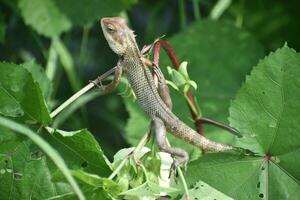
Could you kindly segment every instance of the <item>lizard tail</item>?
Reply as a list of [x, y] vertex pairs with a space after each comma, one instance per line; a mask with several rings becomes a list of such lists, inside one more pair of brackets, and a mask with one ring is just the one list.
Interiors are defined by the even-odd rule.
[[225, 151], [233, 149], [233, 147], [231, 146], [215, 142], [201, 135], [194, 130], [178, 119], [179, 120], [172, 120], [177, 122], [172, 125], [174, 126], [167, 127], [172, 134], [176, 136], [185, 140], [185, 141], [206, 151], [218, 152]]

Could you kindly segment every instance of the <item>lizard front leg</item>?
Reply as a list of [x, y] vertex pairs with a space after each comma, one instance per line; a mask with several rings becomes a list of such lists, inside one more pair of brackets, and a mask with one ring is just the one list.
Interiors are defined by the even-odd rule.
[[188, 153], [184, 150], [180, 148], [172, 147], [168, 146], [166, 139], [166, 129], [163, 121], [160, 119], [156, 117], [153, 119], [153, 123], [156, 140], [157, 144], [161, 151], [163, 151], [169, 153], [169, 154], [177, 156], [173, 163], [175, 167], [179, 166], [181, 164], [185, 164], [188, 162], [189, 158], [189, 157]]
[[[109, 93], [115, 90], [117, 87], [119, 85], [122, 74], [122, 66], [120, 65], [118, 65], [115, 71], [114, 75], [114, 79], [109, 84], [105, 85], [99, 85], [99, 88], [103, 93]], [[98, 84], [96, 84], [97, 85], [98, 87]]]

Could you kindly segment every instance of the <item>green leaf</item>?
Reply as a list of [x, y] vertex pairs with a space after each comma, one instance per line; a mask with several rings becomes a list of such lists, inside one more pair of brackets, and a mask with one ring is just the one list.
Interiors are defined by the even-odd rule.
[[[0, 152], [0, 156], [1, 160], [0, 165], [0, 182], [1, 188], [5, 188], [5, 190], [0, 189], [0, 196], [4, 197], [0, 199], [26, 199], [36, 195], [38, 199], [43, 199], [50, 196], [56, 195], [60, 191], [55, 192], [55, 185], [52, 184], [49, 170], [46, 165], [45, 159], [39, 149], [32, 151], [28, 143], [23, 142], [10, 151]], [[28, 128], [11, 120], [1, 117], [0, 118], [0, 126], [21, 134], [26, 136], [31, 140], [45, 153], [49, 156], [68, 181], [79, 199], [84, 200], [85, 198], [82, 193], [76, 182], [69, 171], [64, 161], [57, 151], [38, 135]]]
[[88, 172], [102, 176], [107, 176], [111, 173], [110, 164], [109, 162], [103, 153], [98, 143], [92, 134], [88, 131], [84, 129], [82, 130], [67, 132], [60, 130], [55, 130], [51, 128], [46, 128], [50, 134], [45, 134], [45, 137], [50, 144], [57, 149], [64, 158], [65, 161], [71, 169], [75, 170], [79, 169], [83, 169], [84, 171]]
[[230, 119], [231, 125], [239, 130], [243, 134], [243, 138], [237, 141], [237, 145], [262, 155], [267, 154], [271, 156], [284, 154], [296, 150], [300, 148], [300, 118], [299, 114], [300, 110], [300, 92], [299, 94], [300, 80], [298, 74], [300, 74], [300, 55], [286, 46], [284, 46], [262, 60], [252, 71], [239, 91], [236, 98], [232, 103], [230, 110]]
[[[225, 195], [202, 181], [198, 181], [192, 188], [192, 189], [189, 190], [190, 198], [195, 199], [216, 199], [229, 200], [233, 200], [233, 199]], [[181, 199], [184, 200], [184, 198]]]
[[52, 84], [46, 75], [44, 69], [38, 64], [33, 60], [30, 61], [25, 63], [24, 62], [23, 67], [26, 69], [30, 72], [34, 80], [38, 82], [45, 98], [46, 100], [50, 95], [51, 94], [53, 87], [52, 89]]
[[135, 3], [131, 1], [109, 0], [85, 0], [84, 2], [80, 1], [66, 0], [60, 1], [62, 0], [53, 0], [59, 9], [64, 12], [64, 13], [72, 22], [72, 23], [80, 25], [85, 25], [106, 16], [113, 16], [117, 15], [123, 10], [127, 8], [132, 4]]
[[115, 184], [114, 181], [106, 178], [99, 177], [98, 175], [94, 174], [87, 173], [81, 170], [73, 170], [72, 173], [72, 175], [83, 182], [84, 182], [92, 186], [98, 187], [102, 187], [106, 184], [114, 185]]
[[36, 0], [20, 0], [18, 4], [21, 11], [21, 14], [26, 24], [30, 26], [35, 29], [38, 33], [43, 35], [47, 37], [57, 37], [62, 33], [69, 30], [71, 27], [71, 23], [64, 13], [59, 10], [55, 4], [53, 0], [42, 0], [44, 1]]
[[218, 190], [231, 197], [235, 199], [257, 199], [258, 196], [256, 187], [258, 180], [259, 169], [263, 161], [263, 158], [254, 158], [236, 155], [222, 153], [216, 154], [209, 154], [203, 157], [196, 161], [189, 163], [186, 178], [188, 185], [194, 185], [197, 181], [201, 180]]
[[173, 193], [178, 191], [178, 189], [170, 187], [164, 187], [160, 186], [157, 184], [149, 182], [146, 182], [141, 185], [137, 187], [130, 190], [128, 190], [122, 193], [122, 194], [130, 198], [128, 199], [135, 197], [159, 197], [161, 192], [169, 193]]
[[[203, 116], [211, 118], [222, 122], [227, 123], [228, 111], [230, 100], [234, 97], [242, 82], [244, 77], [250, 70], [253, 65], [256, 64], [257, 60], [263, 56], [263, 48], [250, 34], [229, 24], [223, 22], [202, 20], [196, 22], [183, 31], [168, 39], [173, 48], [181, 61], [188, 61], [188, 70], [191, 80], [195, 81], [198, 85], [197, 92], [193, 94], [197, 97]], [[192, 127], [194, 126], [191, 120], [191, 115], [184, 98], [171, 89], [171, 93], [173, 102], [173, 111], [177, 116]], [[207, 136], [222, 143], [231, 141], [233, 136], [218, 128], [213, 128], [207, 127]], [[160, 62], [160, 66], [166, 66], [170, 65], [169, 57], [162, 55]], [[164, 74], [166, 74], [164, 68], [162, 67]]]
[[104, 189], [104, 191], [105, 191], [111, 195], [116, 197], [118, 194], [122, 192], [122, 190], [120, 186], [115, 182], [114, 181], [107, 178], [99, 177], [98, 175], [92, 174], [87, 173], [81, 170], [74, 170], [76, 171], [72, 171], [72, 175], [81, 181], [95, 188], [100, 187]]
[[283, 171], [287, 171], [288, 172], [298, 180], [300, 180], [300, 169], [299, 171], [300, 165], [300, 149], [297, 150], [286, 154], [284, 154], [276, 157], [280, 160], [280, 165]]
[[2, 200], [11, 199], [44, 199], [52, 197], [61, 194], [68, 193], [72, 192], [72, 191], [69, 185], [65, 183], [56, 183], [52, 182], [51, 177], [51, 173], [50, 169], [47, 164], [46, 157], [41, 154], [41, 157], [35, 158], [33, 155], [36, 153], [32, 147], [33, 146], [30, 141], [25, 141], [27, 142], [20, 143], [11, 151], [5, 152], [1, 151], [0, 162], [0, 189], [0, 197]]
[[237, 145], [251, 150], [260, 154], [248, 156], [220, 153], [207, 155], [197, 161], [190, 163], [187, 175], [187, 182], [191, 185], [201, 180], [224, 193], [235, 199], [290, 199], [297, 198], [300, 194], [300, 176], [298, 170], [300, 166], [299, 158], [299, 143], [300, 131], [298, 115], [299, 109], [299, 96], [297, 92], [300, 84], [299, 74], [300, 56], [294, 51], [286, 46], [269, 55], [256, 66], [247, 78], [245, 83], [239, 91], [236, 98], [232, 103], [230, 110], [230, 123], [243, 134], [243, 138], [238, 141]]
[[172, 69], [171, 78], [175, 85], [180, 88], [181, 87], [186, 83], [185, 77], [179, 72], [174, 69]]
[[189, 76], [187, 70], [187, 66], [188, 62], [187, 61], [183, 61], [180, 65], [178, 71], [187, 79], [189, 79]]
[[31, 74], [23, 67], [15, 64], [5, 63], [0, 63], [0, 114], [11, 117], [21, 117], [26, 120], [29, 120], [35, 122], [39, 122], [43, 124], [48, 124], [50, 121], [49, 111], [48, 110], [41, 90], [38, 82], [34, 80]]

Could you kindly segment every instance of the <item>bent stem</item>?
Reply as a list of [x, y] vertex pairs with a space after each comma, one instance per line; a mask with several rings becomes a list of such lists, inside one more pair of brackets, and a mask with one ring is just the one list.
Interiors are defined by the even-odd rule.
[[185, 180], [184, 176], [180, 167], [177, 167], [178, 174], [182, 182], [186, 196], [189, 197], [189, 192], [187, 184]]
[[135, 154], [136, 156], [137, 152], [142, 151], [140, 150], [144, 147], [148, 140], [150, 135], [150, 131], [147, 131], [144, 135], [142, 139], [141, 139], [136, 147], [133, 152], [133, 156], [135, 161], [136, 161]]
[[108, 178], [108, 179], [112, 180], [119, 172], [123, 167], [125, 164], [127, 160], [128, 159], [123, 159], [122, 161], [118, 166], [112, 173]]
[[93, 81], [91, 82], [83, 88], [73, 95], [67, 100], [52, 112], [51, 111], [50, 117], [53, 118], [58, 114], [64, 109], [72, 103], [81, 96], [91, 89], [96, 85], [100, 83], [102, 80], [106, 78], [112, 73], [116, 70], [116, 67], [114, 67], [103, 74]]
[[194, 119], [195, 121], [201, 118], [202, 117], [202, 113], [199, 107], [196, 102], [194, 103], [189, 99], [191, 98], [189, 98], [187, 93], [185, 93], [184, 96], [190, 108], [195, 116]]

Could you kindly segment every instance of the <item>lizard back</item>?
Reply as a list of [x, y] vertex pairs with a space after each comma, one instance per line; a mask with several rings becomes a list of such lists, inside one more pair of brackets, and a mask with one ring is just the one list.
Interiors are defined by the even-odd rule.
[[215, 142], [208, 139], [199, 134], [194, 130], [188, 126], [177, 117], [166, 105], [161, 98], [158, 92], [153, 79], [152, 75], [150, 71], [143, 63], [140, 59], [136, 59], [136, 57], [127, 57], [125, 56], [122, 62], [127, 78], [137, 98], [137, 100], [142, 109], [152, 118], [157, 117], [161, 119], [164, 123], [168, 131], [174, 135], [185, 140], [185, 141], [203, 149], [207, 150], [216, 151], [222, 151], [231, 149], [232, 147]]
[[120, 65], [126, 74], [129, 82], [137, 97], [138, 103], [147, 114], [153, 119], [157, 118], [161, 119], [169, 132], [182, 139], [203, 149], [215, 151], [224, 151], [232, 148], [232, 147], [214, 142], [204, 137], [186, 125], [185, 123], [178, 119], [166, 105], [160, 96], [154, 82], [151, 72], [144, 64], [141, 59], [141, 54], [136, 42], [133, 32], [127, 25], [124, 19], [119, 17], [101, 18], [101, 24], [104, 35], [111, 49], [121, 58], [119, 62]]

